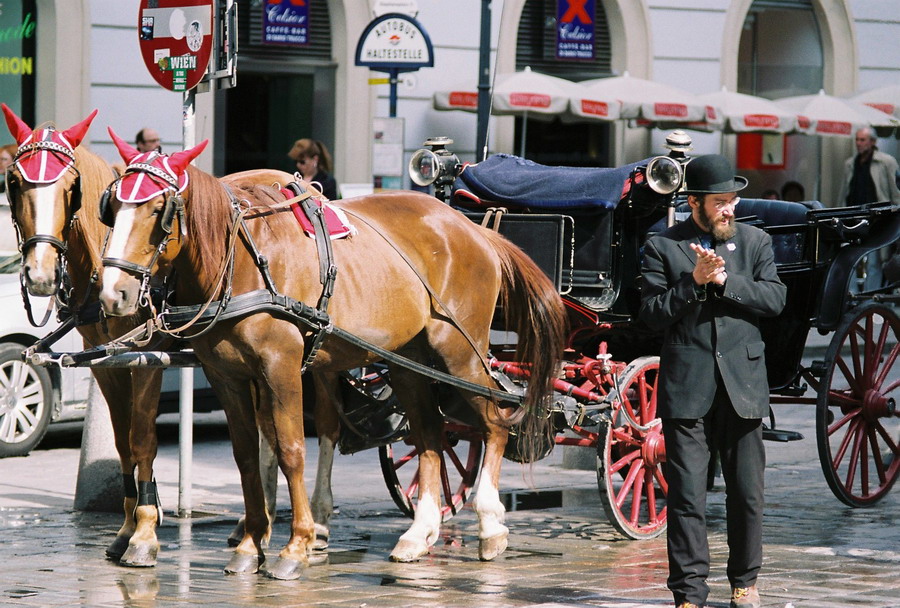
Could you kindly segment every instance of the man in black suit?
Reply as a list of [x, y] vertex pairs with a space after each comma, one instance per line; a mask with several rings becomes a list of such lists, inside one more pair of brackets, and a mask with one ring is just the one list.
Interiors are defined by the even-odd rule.
[[650, 239], [644, 247], [641, 320], [664, 333], [657, 400], [666, 446], [666, 462], [669, 575], [668, 584], [678, 607], [703, 607], [708, 595], [709, 553], [705, 516], [708, 467], [711, 453], [718, 453], [726, 486], [727, 531], [729, 550], [727, 573], [732, 589], [731, 608], [759, 608], [756, 580], [761, 566], [765, 452], [762, 442], [762, 417], [768, 415], [769, 395], [762, 337], [758, 325], [758, 318], [778, 315], [785, 304], [786, 288], [778, 279], [770, 237], [760, 229], [734, 222], [737, 192], [747, 186], [747, 179], [735, 175], [730, 161], [719, 155], [704, 155], [691, 160], [684, 171], [691, 217]]

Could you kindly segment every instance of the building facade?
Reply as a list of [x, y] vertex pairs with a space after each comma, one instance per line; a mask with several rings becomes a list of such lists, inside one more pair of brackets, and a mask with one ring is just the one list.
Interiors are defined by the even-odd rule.
[[[530, 68], [576, 81], [628, 72], [699, 94], [726, 88], [773, 98], [819, 91], [841, 96], [887, 84], [900, 84], [900, 4], [894, 0], [590, 0], [580, 5], [593, 9], [593, 57], [589, 60], [557, 59], [552, 48], [562, 0], [493, 0], [490, 4], [491, 67], [495, 75]], [[310, 137], [323, 141], [332, 151], [339, 183], [369, 183], [383, 159], [373, 157], [374, 124], [389, 114], [388, 85], [369, 82], [386, 75], [354, 65], [357, 40], [374, 16], [373, 6], [391, 6], [385, 0], [308, 0], [309, 38], [301, 45], [271, 43], [262, 34], [265, 11], [283, 0], [236, 0], [239, 10], [239, 50], [237, 88], [196, 94], [196, 137], [213, 143], [197, 162], [203, 169], [219, 174], [259, 166], [294, 170], [285, 153], [296, 138]], [[138, 0], [0, 0], [0, 98], [33, 124], [51, 120], [66, 128], [97, 108], [101, 111], [89, 135], [91, 148], [111, 161], [118, 160], [106, 130], [107, 124], [128, 141], [145, 125], [161, 131], [164, 152], [182, 147], [182, 95], [157, 87], [143, 64], [138, 45]], [[435, 112], [431, 94], [466, 79], [477, 82], [482, 0], [419, 0], [395, 5], [418, 8], [416, 18], [432, 40], [435, 66], [400, 76], [396, 115], [403, 118], [403, 161], [429, 136], [449, 135], [463, 160], [475, 160], [476, 115], [464, 112]], [[664, 132], [629, 126], [623, 122], [571, 125], [558, 123], [527, 125], [535, 160], [549, 164], [617, 165], [660, 152]], [[794, 178], [805, 185], [810, 196], [827, 202], [836, 195], [841, 161], [854, 152], [851, 139], [788, 136], [783, 143], [784, 165], [773, 169], [750, 164], [743, 171], [760, 190]], [[516, 152], [523, 127], [522, 118], [491, 117], [489, 137], [491, 152]], [[737, 154], [744, 144], [735, 136], [695, 132], [695, 151]], [[882, 149], [897, 154], [895, 139], [880, 141]], [[0, 130], [0, 144], [10, 143], [9, 134]]]

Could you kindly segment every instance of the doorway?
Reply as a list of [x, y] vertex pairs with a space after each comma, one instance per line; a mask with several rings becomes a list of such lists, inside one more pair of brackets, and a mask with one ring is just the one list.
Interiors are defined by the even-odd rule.
[[297, 170], [294, 162], [286, 156], [296, 139], [314, 136], [313, 122], [314, 74], [289, 74], [241, 73], [239, 77], [240, 86], [225, 91], [226, 114], [225, 127], [225, 153], [222, 174], [261, 168], [279, 169], [292, 173]]

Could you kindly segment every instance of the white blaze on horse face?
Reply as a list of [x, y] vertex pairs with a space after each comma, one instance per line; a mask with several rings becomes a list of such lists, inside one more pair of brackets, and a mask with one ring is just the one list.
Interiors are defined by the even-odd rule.
[[[115, 227], [112, 229], [106, 251], [104, 255], [109, 258], [124, 258], [127, 244], [134, 225], [137, 205], [126, 205], [121, 207], [115, 217]], [[116, 289], [116, 285], [125, 273], [122, 269], [115, 267], [105, 267], [103, 273], [103, 297], [113, 301], [118, 301], [119, 293]]]
[[474, 503], [474, 507], [479, 519], [479, 538], [483, 539], [492, 538], [509, 531], [503, 523], [505, 518], [505, 508], [499, 498], [499, 493], [493, 482], [490, 474], [483, 470], [479, 482]]
[[[57, 236], [59, 228], [56, 221], [57, 203], [61, 187], [58, 182], [38, 187], [33, 189], [33, 225], [34, 235]], [[57, 261], [57, 250], [51, 243], [39, 242], [33, 245], [31, 254], [35, 263], [39, 260], [44, 262], [36, 265], [30, 266], [28, 278], [33, 283], [52, 283], [56, 275]]]

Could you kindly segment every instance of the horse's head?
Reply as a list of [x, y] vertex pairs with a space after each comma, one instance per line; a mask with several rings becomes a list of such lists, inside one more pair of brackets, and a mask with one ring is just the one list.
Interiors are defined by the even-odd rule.
[[31, 295], [46, 296], [55, 294], [62, 281], [60, 257], [67, 249], [66, 241], [68, 230], [81, 203], [80, 175], [75, 163], [75, 149], [84, 138], [97, 110], [81, 122], [63, 131], [58, 131], [52, 126], [43, 126], [33, 130], [3, 103], [2, 110], [11, 133], [19, 146], [13, 162], [7, 173], [7, 186], [12, 218], [16, 227], [23, 259], [22, 271], [26, 287]]
[[206, 140], [193, 148], [167, 156], [154, 151], [142, 153], [118, 137], [110, 127], [109, 132], [127, 166], [124, 174], [107, 189], [100, 202], [100, 219], [112, 229], [104, 252], [103, 288], [100, 298], [105, 314], [112, 316], [122, 316], [134, 313], [146, 293], [150, 278], [162, 267], [168, 267], [181, 249], [181, 235], [185, 234], [184, 211], [185, 197], [189, 196], [187, 167], [203, 150], [207, 144]]

